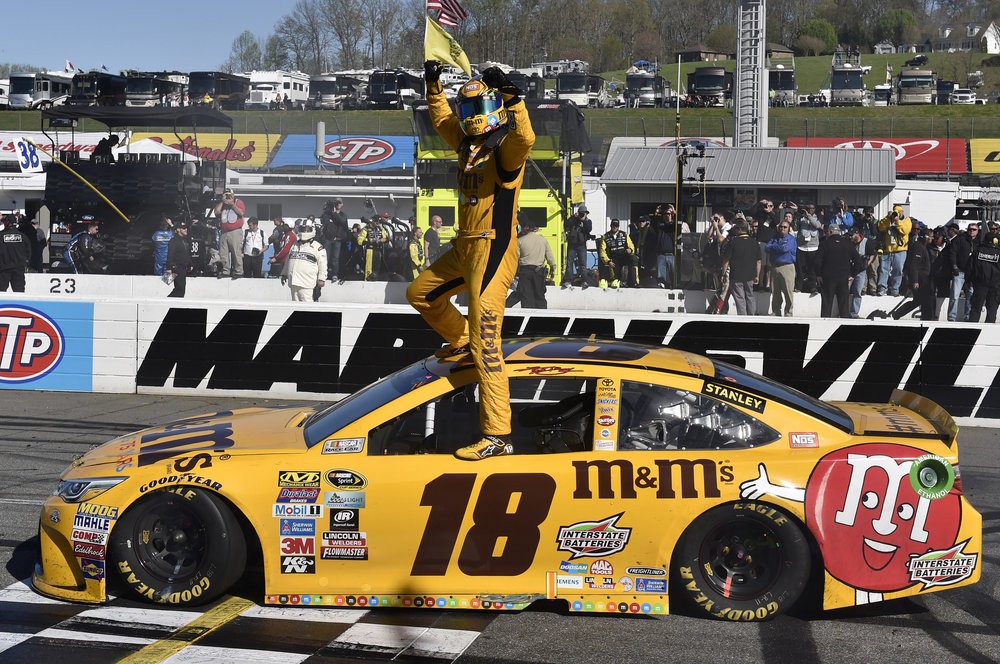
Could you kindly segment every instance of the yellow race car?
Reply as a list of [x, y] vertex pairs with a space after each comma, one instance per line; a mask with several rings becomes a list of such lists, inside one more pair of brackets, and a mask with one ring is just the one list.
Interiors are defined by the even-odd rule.
[[32, 579], [39, 593], [69, 601], [102, 602], [110, 589], [161, 603], [189, 606], [219, 598], [250, 569], [263, 569], [265, 604], [520, 609], [537, 599], [562, 599], [575, 611], [664, 614], [680, 600], [713, 617], [744, 621], [769, 619], [808, 597], [828, 610], [976, 583], [981, 571], [982, 519], [962, 495], [955, 423], [938, 405], [911, 393], [896, 390], [890, 403], [825, 403], [745, 370], [675, 349], [592, 339], [514, 339], [504, 345], [512, 398], [514, 454], [475, 462], [458, 460], [451, 453], [479, 438], [476, 376], [468, 355], [420, 361], [328, 407], [253, 408], [186, 419], [116, 438], [74, 461], [40, 515], [41, 557]]

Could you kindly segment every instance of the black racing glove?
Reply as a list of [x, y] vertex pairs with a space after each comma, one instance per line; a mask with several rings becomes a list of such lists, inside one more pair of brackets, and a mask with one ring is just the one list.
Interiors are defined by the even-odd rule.
[[482, 72], [482, 81], [488, 86], [498, 90], [502, 93], [517, 96], [521, 96], [523, 93], [509, 78], [499, 67], [490, 67]]
[[433, 60], [427, 60], [424, 64], [425, 79], [426, 83], [434, 83], [440, 81], [440, 75], [444, 68], [444, 67], [439, 61]]

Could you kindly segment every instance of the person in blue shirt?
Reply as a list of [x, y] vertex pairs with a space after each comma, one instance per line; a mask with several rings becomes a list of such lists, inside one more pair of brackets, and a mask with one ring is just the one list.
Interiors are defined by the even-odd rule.
[[773, 315], [778, 316], [792, 316], [794, 300], [793, 296], [796, 274], [795, 268], [797, 255], [797, 243], [795, 238], [791, 233], [793, 217], [792, 211], [788, 210], [784, 214], [777, 227], [777, 234], [768, 241], [764, 248], [772, 266], [771, 297], [771, 309]]
[[854, 225], [854, 218], [853, 214], [847, 207], [846, 201], [841, 197], [833, 199], [828, 217], [828, 225], [835, 224], [839, 226], [841, 237], [847, 237]]
[[153, 273], [157, 276], [162, 276], [165, 274], [169, 243], [174, 234], [169, 219], [162, 219], [158, 230], [154, 232], [152, 236], [153, 246]]

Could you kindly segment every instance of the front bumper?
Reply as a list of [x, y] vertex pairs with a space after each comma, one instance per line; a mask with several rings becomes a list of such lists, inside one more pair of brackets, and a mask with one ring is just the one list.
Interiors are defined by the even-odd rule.
[[109, 533], [104, 533], [104, 541], [100, 544], [74, 541], [74, 520], [80, 505], [67, 503], [53, 495], [44, 504], [41, 512], [39, 525], [40, 557], [33, 572], [32, 585], [39, 593], [56, 599], [86, 603], [101, 603], [106, 601], [106, 565], [107, 537]]

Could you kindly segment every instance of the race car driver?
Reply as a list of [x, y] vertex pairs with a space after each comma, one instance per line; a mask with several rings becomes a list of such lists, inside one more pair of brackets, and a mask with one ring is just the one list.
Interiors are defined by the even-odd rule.
[[[440, 81], [443, 64], [430, 60], [424, 63], [429, 113], [435, 129], [458, 155], [459, 205], [457, 231], [451, 247], [413, 281], [406, 292], [409, 302], [450, 345], [437, 353], [442, 357], [471, 351], [479, 380], [481, 440], [454, 452], [460, 459], [475, 460], [512, 453], [509, 387], [501, 352], [501, 334], [506, 296], [517, 267], [516, 213], [526, 160], [536, 139], [520, 91], [500, 69], [492, 66], [468, 81], [457, 94], [457, 113], [450, 106]], [[450, 301], [453, 295], [468, 291], [468, 321]]]
[[295, 233], [298, 239], [292, 246], [284, 265], [281, 276], [281, 284], [289, 284], [292, 301], [312, 301], [314, 288], [323, 288], [327, 271], [327, 256], [323, 244], [316, 239], [316, 229], [313, 221], [306, 219], [298, 219], [295, 226]]

